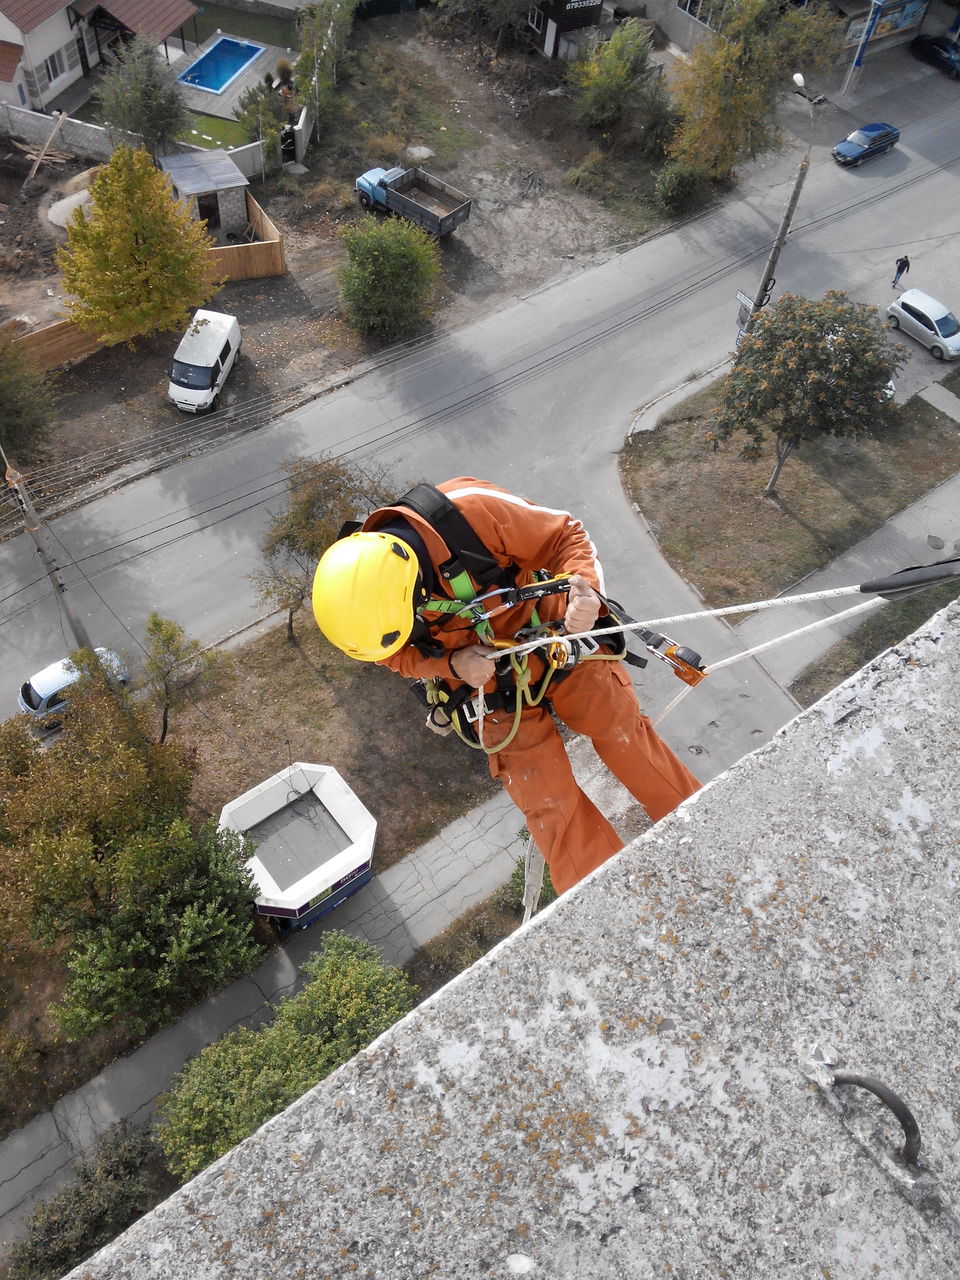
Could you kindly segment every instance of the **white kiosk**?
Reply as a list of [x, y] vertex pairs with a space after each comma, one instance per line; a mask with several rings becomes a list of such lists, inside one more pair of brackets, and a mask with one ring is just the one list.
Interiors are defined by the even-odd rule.
[[372, 859], [377, 825], [375, 820], [333, 767], [297, 762], [225, 805], [221, 813], [219, 827], [249, 836], [258, 845], [248, 864], [259, 892], [256, 901], [258, 913], [276, 918], [281, 929], [303, 928], [347, 898], [372, 878]]

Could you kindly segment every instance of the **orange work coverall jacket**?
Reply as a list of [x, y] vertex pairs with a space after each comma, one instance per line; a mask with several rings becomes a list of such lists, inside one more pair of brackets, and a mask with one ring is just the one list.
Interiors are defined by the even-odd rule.
[[[506, 747], [488, 756], [491, 775], [497, 777], [525, 817], [528, 830], [547, 863], [556, 892], [564, 892], [624, 846], [615, 830], [577, 784], [562, 740], [546, 705], [523, 708], [518, 732]], [[580, 662], [564, 679], [552, 681], [547, 696], [556, 716], [571, 729], [588, 737], [605, 764], [656, 822], [699, 788], [699, 782], [656, 733], [640, 706], [622, 662], [590, 660]], [[463, 476], [437, 485], [464, 515], [487, 550], [505, 568], [517, 565], [516, 585], [533, 583], [535, 570], [582, 575], [597, 591], [604, 592], [602, 570], [597, 553], [582, 523], [569, 513], [534, 503], [487, 482]], [[462, 686], [449, 667], [454, 650], [481, 642], [468, 621], [423, 609], [421, 613], [445, 651], [440, 657], [426, 657], [411, 643], [381, 663], [408, 678], [441, 677], [452, 689]], [[435, 571], [450, 558], [450, 551], [432, 525], [407, 507], [379, 507], [364, 521], [363, 531], [373, 531], [401, 516], [421, 537]], [[522, 603], [489, 620], [496, 637], [512, 641], [517, 631], [529, 623], [534, 604]], [[514, 720], [512, 711], [496, 710], [484, 716], [484, 741], [487, 746], [505, 738]], [[567, 608], [565, 596], [548, 596], [536, 603], [540, 622], [560, 619]], [[442, 578], [435, 572], [434, 595], [446, 594]], [[534, 678], [539, 679], [538, 657], [530, 655]], [[484, 692], [494, 692], [492, 680]]]

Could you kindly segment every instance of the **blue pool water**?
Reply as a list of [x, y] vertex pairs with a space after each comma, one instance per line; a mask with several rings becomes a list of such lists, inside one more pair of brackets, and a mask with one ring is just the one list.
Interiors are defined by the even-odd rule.
[[215, 44], [185, 71], [178, 76], [178, 82], [203, 91], [219, 94], [255, 59], [265, 50], [263, 46], [222, 36]]

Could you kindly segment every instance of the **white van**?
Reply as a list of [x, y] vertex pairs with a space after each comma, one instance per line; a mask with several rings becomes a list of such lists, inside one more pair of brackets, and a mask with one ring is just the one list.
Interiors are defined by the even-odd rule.
[[220, 390], [236, 360], [241, 344], [241, 330], [236, 316], [199, 309], [176, 350], [170, 372], [168, 396], [180, 410], [199, 414], [211, 412], [216, 408]]

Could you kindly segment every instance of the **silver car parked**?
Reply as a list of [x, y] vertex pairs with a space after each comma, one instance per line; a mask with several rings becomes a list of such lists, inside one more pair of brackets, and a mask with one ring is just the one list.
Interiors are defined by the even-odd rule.
[[[22, 684], [18, 694], [18, 703], [21, 711], [38, 719], [57, 714], [66, 705], [70, 686], [78, 680], [80, 673], [68, 657], [51, 664]], [[121, 658], [113, 651], [98, 647], [95, 652], [104, 668], [122, 685], [126, 685], [129, 679], [127, 671]]]
[[960, 359], [960, 322], [946, 306], [918, 289], [907, 289], [887, 307], [888, 325], [893, 329], [900, 329], [924, 345], [936, 359]]

